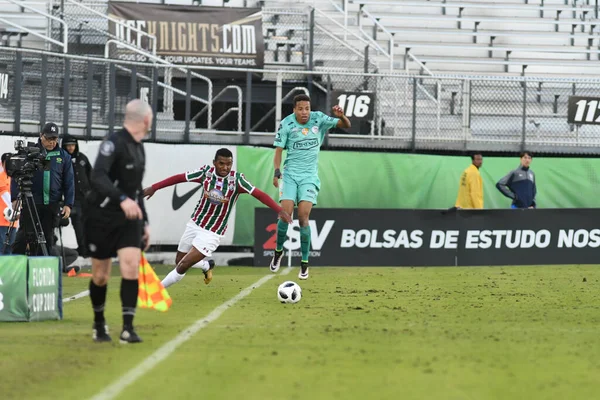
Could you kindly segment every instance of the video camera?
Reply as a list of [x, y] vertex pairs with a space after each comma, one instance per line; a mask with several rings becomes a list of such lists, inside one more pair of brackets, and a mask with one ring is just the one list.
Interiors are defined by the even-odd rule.
[[16, 179], [25, 177], [32, 178], [34, 173], [45, 168], [49, 164], [46, 160], [46, 153], [45, 149], [43, 151], [34, 143], [28, 142], [26, 146], [25, 140], [15, 140], [14, 146], [16, 153], [9, 155], [5, 162], [5, 169], [8, 176], [16, 178]]

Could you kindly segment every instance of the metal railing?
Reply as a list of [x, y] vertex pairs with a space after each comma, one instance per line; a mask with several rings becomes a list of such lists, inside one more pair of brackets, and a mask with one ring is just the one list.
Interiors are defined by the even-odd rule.
[[593, 5], [579, 4], [574, 0], [571, 6], [567, 5], [563, 5], [559, 6], [551, 4], [550, 5], [542, 3], [538, 4], [525, 3], [505, 4], [483, 3], [479, 4], [471, 2], [453, 1], [434, 1], [420, 2], [408, 1], [350, 0], [350, 3], [356, 3], [363, 4], [367, 6], [395, 6], [432, 8], [440, 8], [444, 16], [447, 8], [460, 9], [477, 9], [524, 10], [539, 11], [541, 19], [544, 17], [544, 11], [553, 11], [558, 13], [557, 18], [560, 16], [560, 11], [573, 12], [573, 18], [576, 18], [576, 12], [592, 12], [596, 13], [598, 9], [598, 4]]
[[[381, 29], [388, 37], [388, 49], [387, 54], [385, 51], [383, 52], [389, 60], [389, 67], [390, 71], [394, 71], [394, 60], [395, 34], [382, 25], [379, 20], [374, 17], [361, 5], [359, 13], [358, 22], [359, 28], [362, 34], [369, 39], [376, 42], [377, 38], [377, 28]], [[362, 20], [362, 15], [363, 15], [370, 19], [373, 23], [373, 37], [369, 36], [363, 29]]]
[[55, 21], [63, 26], [62, 38], [62, 42], [54, 39], [49, 36], [41, 34], [33, 30], [11, 21], [6, 18], [13, 18], [16, 16], [10, 15], [0, 15], [0, 21], [15, 28], [16, 28], [33, 35], [48, 43], [52, 43], [61, 47], [64, 53], [68, 53], [68, 27], [64, 21], [43, 11], [29, 5], [23, 1], [15, 0], [4, 0], [41, 16], [47, 19]]
[[[374, 41], [364, 37], [349, 29], [347, 25], [347, 13], [344, 13], [344, 25], [328, 15], [322, 10], [316, 7], [312, 7], [316, 16], [327, 22], [326, 26], [321, 23], [314, 22], [313, 29], [316, 28], [322, 33], [333, 39], [341, 45], [360, 57], [367, 63], [372, 65], [378, 70], [377, 54], [385, 54], [385, 53], [378, 44]], [[349, 38], [357, 41], [364, 46], [362, 49], [358, 49], [348, 42]], [[338, 36], [329, 29], [334, 26], [335, 26], [343, 30], [343, 36]], [[375, 53], [373, 58], [367, 53], [368, 49], [373, 49]], [[335, 8], [339, 10], [339, 6]]]
[[284, 97], [281, 96], [282, 92], [282, 75], [278, 73], [276, 88], [276, 105], [271, 108], [250, 130], [254, 131], [259, 128], [264, 122], [268, 120], [271, 115], [276, 114], [275, 119], [275, 126], [278, 127], [281, 120], [281, 103], [282, 103], [291, 98], [292, 95], [300, 91], [307, 95], [311, 95], [307, 88], [303, 87], [295, 87], [290, 90]]
[[[590, 11], [597, 11], [597, 4], [583, 7], [556, 7], [552, 9], [558, 13], [556, 19], [544, 19], [542, 13], [539, 17], [519, 21], [531, 24], [553, 24], [557, 32], [560, 26], [566, 25], [571, 28], [570, 34], [566, 33], [574, 47], [576, 38], [586, 39], [588, 43], [585, 49], [543, 46], [528, 46], [494, 45], [495, 36], [510, 36], [511, 32], [482, 32], [478, 30], [481, 23], [492, 22], [512, 22], [507, 18], [488, 16], [463, 16], [462, 11], [467, 5], [461, 3], [443, 2], [427, 2], [423, 3], [380, 1], [351, 1], [355, 4], [358, 3], [360, 8], [358, 15], [359, 28], [363, 34], [377, 40], [377, 32], [386, 33], [389, 47], [390, 69], [393, 69], [393, 47], [404, 47], [404, 64], [410, 61], [409, 52], [421, 49], [429, 50], [437, 48], [444, 50], [448, 49], [473, 51], [478, 50], [488, 51], [488, 58], [472, 59], [457, 57], [437, 57], [419, 56], [421, 69], [428, 62], [441, 62], [471, 64], [493, 64], [504, 65], [504, 71], [509, 72], [509, 65], [521, 65], [523, 75], [528, 65], [539, 66], [594, 67], [590, 64], [554, 59], [510, 60], [511, 52], [533, 52], [551, 54], [583, 54], [589, 61], [600, 56], [600, 50], [594, 48], [593, 41], [598, 38], [598, 21], [586, 19], [560, 20], [560, 12], [566, 10], [581, 10], [585, 14]], [[395, 35], [426, 34], [426, 30], [411, 28], [393, 28], [395, 21], [411, 21], [455, 21], [458, 25], [456, 31], [448, 31], [449, 34], [472, 35], [475, 44], [478, 36], [489, 36], [490, 44], [486, 46], [446, 43], [422, 43], [418, 40], [414, 41], [408, 40], [398, 43], [395, 39]], [[406, 15], [371, 11], [366, 8], [370, 5], [424, 7], [442, 7], [442, 15]], [[446, 15], [446, 7], [458, 7], [460, 11], [458, 16]], [[535, 33], [530, 36], [559, 38], [560, 33]], [[473, 32], [461, 30], [463, 22], [474, 22]], [[363, 18], [367, 18], [373, 31], [371, 35], [363, 29]], [[502, 51], [507, 55], [503, 59], [492, 59], [492, 51]], [[581, 26], [582, 34], [576, 35], [576, 26]], [[487, 8], [487, 4], [475, 5], [474, 8]], [[590, 28], [590, 34], [584, 32], [585, 26]], [[528, 7], [526, 3], [516, 6]], [[546, 6], [541, 4], [540, 11]], [[511, 34], [517, 36], [526, 36], [527, 34], [520, 35]]]
[[[105, 58], [108, 59], [110, 52], [110, 46], [114, 45], [118, 47], [123, 47], [146, 58], [154, 63], [165, 64], [170, 64], [159, 57], [146, 52], [140, 49], [123, 42], [112, 39], [106, 42], [105, 49]], [[211, 102], [213, 88], [213, 84], [211, 80], [204, 76], [196, 73], [192, 73], [193, 77], [203, 80], [208, 84], [208, 99], [204, 99], [190, 94], [189, 98], [200, 102], [208, 106], [208, 129], [210, 129], [212, 124], [212, 100]], [[173, 88], [170, 83], [171, 72], [167, 70], [165, 74], [165, 83], [158, 82], [158, 85], [171, 92], [175, 92], [185, 96], [187, 94], [183, 91]], [[172, 102], [173, 101], [172, 97], [165, 96], [165, 108], [168, 112], [172, 112], [173, 105]], [[179, 72], [187, 73], [187, 69], [180, 67], [175, 67]], [[151, 81], [151, 78], [143, 76], [146, 80]]]
[[[237, 112], [237, 131], [241, 133], [242, 131], [242, 101], [243, 97], [241, 87], [234, 85], [229, 85], [223, 89], [215, 96], [211, 100], [211, 105], [213, 104], [220, 98], [229, 90], [234, 90], [237, 95], [237, 107], [232, 107], [226, 110], [226, 112], [221, 115], [218, 120], [211, 124], [211, 128], [212, 127], [218, 126], [220, 122], [224, 120], [231, 112]], [[191, 120], [195, 121], [205, 113], [209, 108], [209, 104], [206, 104], [204, 108], [197, 113]]]
[[[385, 19], [391, 21], [402, 21], [406, 20], [411, 21], [445, 21], [456, 22], [459, 29], [462, 22], [468, 22], [483, 23], [487, 22], [494, 23], [498, 22], [503, 23], [511, 22], [509, 18], [493, 17], [469, 16], [455, 16], [441, 15], [437, 16], [433, 15], [376, 15], [375, 18]], [[582, 33], [585, 27], [590, 27], [593, 29], [597, 27], [597, 22], [593, 21], [588, 21], [576, 19], [570, 20], [564, 20], [537, 18], [531, 18], [527, 19], [522, 19], [518, 22], [527, 25], [533, 24], [536, 25], [554, 25], [557, 32], [560, 26], [580, 26], [582, 29]]]
[[[122, 122], [124, 106], [129, 99], [137, 97], [142, 86], [156, 111], [159, 100], [167, 94], [158, 83], [158, 77], [166, 75], [168, 70], [183, 68], [187, 71], [185, 82], [173, 81], [171, 93], [177, 98], [174, 114], [182, 116], [165, 126], [153, 124], [151, 140], [187, 143], [271, 144], [277, 123], [291, 110], [290, 98], [298, 91], [308, 93], [313, 100], [313, 109], [329, 113], [339, 92], [364, 92], [374, 94], [373, 119], [356, 118], [352, 124], [359, 128], [356, 134], [334, 129], [329, 136], [328, 144], [338, 147], [373, 148], [514, 151], [526, 148], [536, 151], [563, 153], [600, 153], [600, 125], [582, 125], [567, 123], [567, 110], [570, 96], [600, 97], [600, 79], [463, 76], [358, 73], [317, 71], [264, 70], [225, 68], [207, 68], [168, 64], [132, 62], [13, 48], [0, 48], [0, 65], [6, 65], [6, 69], [0, 72], [10, 75], [8, 100], [0, 103], [0, 131], [20, 133], [37, 132], [41, 124], [51, 120], [62, 126], [61, 131], [90, 139], [103, 137], [110, 127], [118, 126]], [[243, 77], [237, 84], [221, 88], [218, 95], [211, 99], [212, 104], [219, 104], [214, 123], [202, 128], [201, 120], [208, 111], [207, 105], [192, 111], [192, 85], [205, 84], [192, 75], [192, 71], [205, 74], [211, 71], [245, 73], [245, 88]], [[254, 78], [259, 73], [276, 75], [276, 83], [269, 88], [276, 94], [264, 92], [266, 82], [261, 82], [261, 91], [253, 96]], [[151, 82], [140, 78], [140, 74], [153, 78]], [[315, 83], [312, 90], [308, 84], [311, 80]], [[233, 109], [224, 105], [235, 102]]]

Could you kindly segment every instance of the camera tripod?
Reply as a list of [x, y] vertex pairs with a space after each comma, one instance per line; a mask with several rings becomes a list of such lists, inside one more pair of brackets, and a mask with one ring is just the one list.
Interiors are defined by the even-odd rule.
[[[27, 243], [29, 247], [29, 255], [38, 255], [40, 247], [43, 256], [49, 256], [47, 244], [31, 190], [32, 182], [26, 177], [16, 177], [17, 182], [20, 190], [15, 208], [15, 216], [17, 210], [27, 211], [33, 226], [34, 234], [29, 233], [25, 233]], [[4, 243], [3, 251], [5, 254], [8, 247], [10, 245], [10, 237], [15, 225], [16, 219], [14, 216], [7, 231]]]

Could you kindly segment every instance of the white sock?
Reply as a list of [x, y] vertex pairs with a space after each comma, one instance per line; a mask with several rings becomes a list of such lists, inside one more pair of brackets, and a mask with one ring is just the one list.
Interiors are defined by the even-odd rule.
[[199, 268], [205, 272], [209, 270], [210, 267], [208, 261], [204, 260], [202, 260], [192, 266], [192, 268]]
[[178, 282], [184, 278], [185, 274], [179, 274], [176, 269], [175, 267], [162, 281], [162, 285], [166, 288]]

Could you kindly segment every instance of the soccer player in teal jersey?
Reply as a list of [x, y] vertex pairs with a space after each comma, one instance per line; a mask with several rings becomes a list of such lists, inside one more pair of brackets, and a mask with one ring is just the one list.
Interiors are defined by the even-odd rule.
[[[308, 261], [311, 233], [309, 225], [309, 218], [313, 205], [317, 205], [317, 198], [320, 187], [320, 181], [318, 175], [318, 155], [326, 133], [331, 128], [350, 128], [351, 124], [339, 106], [334, 106], [332, 111], [335, 118], [318, 111], [311, 111], [310, 98], [306, 95], [299, 95], [294, 98], [294, 113], [288, 116], [282, 120], [274, 142], [275, 149], [274, 164], [275, 170], [273, 184], [280, 189], [280, 202], [283, 210], [293, 216], [294, 206], [298, 206], [298, 218], [300, 226], [301, 251], [302, 255], [299, 279], [308, 279]], [[269, 268], [273, 272], [277, 272], [280, 268], [283, 252], [283, 245], [286, 239], [288, 228], [288, 223], [280, 219], [278, 223], [276, 249]], [[282, 173], [280, 169], [283, 149], [287, 149], [287, 154]]]

